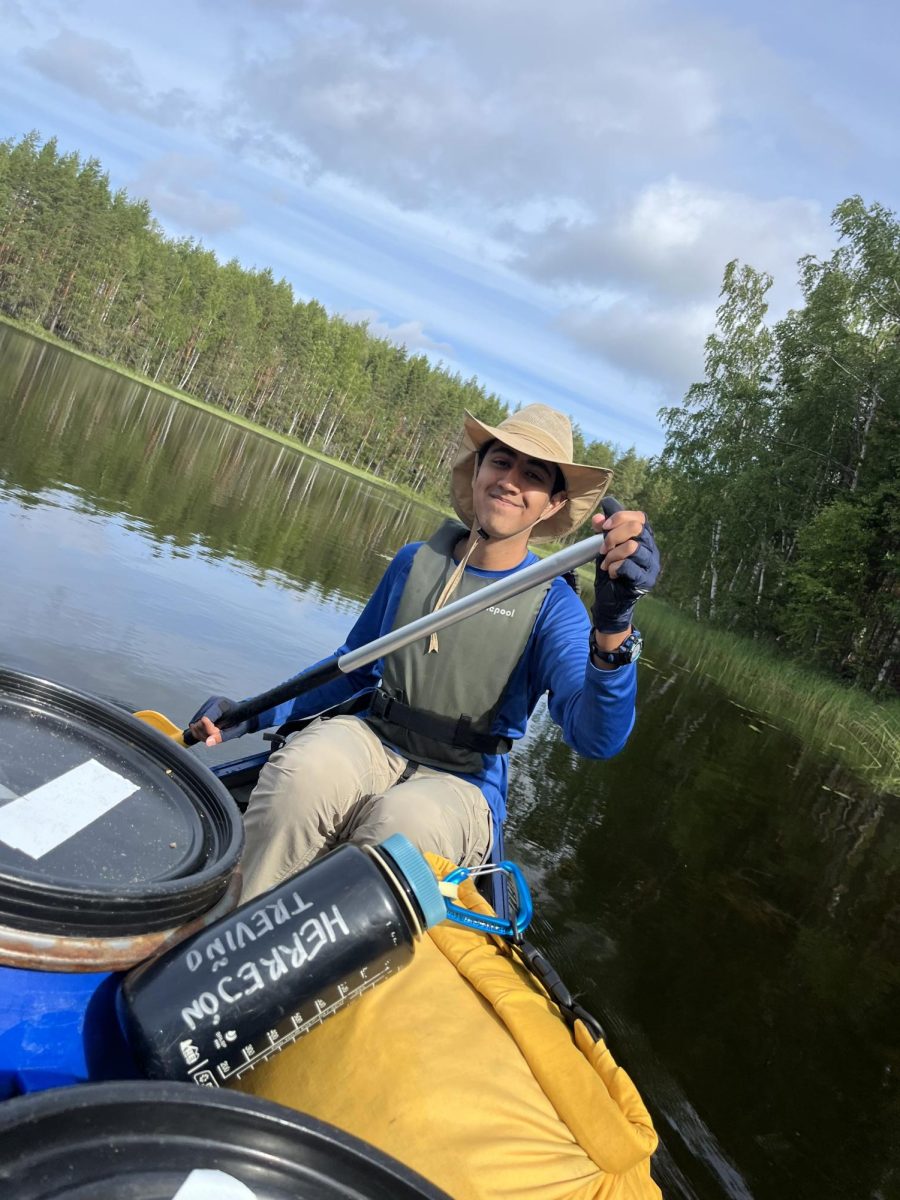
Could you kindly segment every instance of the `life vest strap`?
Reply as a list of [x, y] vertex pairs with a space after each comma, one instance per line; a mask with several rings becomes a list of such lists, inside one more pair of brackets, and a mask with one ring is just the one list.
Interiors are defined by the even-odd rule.
[[513, 739], [497, 735], [481, 734], [472, 729], [471, 718], [462, 713], [457, 719], [411, 707], [379, 685], [372, 694], [369, 710], [369, 715], [388, 721], [412, 732], [452, 746], [471, 750], [481, 754], [494, 755], [509, 753]]

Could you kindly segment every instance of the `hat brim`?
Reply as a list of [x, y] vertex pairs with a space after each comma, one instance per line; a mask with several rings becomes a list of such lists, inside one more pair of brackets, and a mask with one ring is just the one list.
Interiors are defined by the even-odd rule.
[[487, 425], [467, 412], [465, 416], [463, 436], [459, 452], [451, 472], [451, 495], [454, 511], [470, 529], [475, 520], [472, 485], [477, 451], [489, 441], [497, 440], [520, 453], [552, 463], [560, 468], [566, 482], [567, 502], [557, 513], [535, 525], [529, 536], [530, 541], [554, 540], [572, 533], [593, 513], [609, 486], [614, 472], [610, 469], [568, 462], [547, 452], [547, 446], [525, 435]]

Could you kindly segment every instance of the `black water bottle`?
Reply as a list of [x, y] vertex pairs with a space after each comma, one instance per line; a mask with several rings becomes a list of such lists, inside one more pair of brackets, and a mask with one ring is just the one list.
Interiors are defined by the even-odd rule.
[[151, 1078], [182, 1080], [213, 1087], [231, 1082], [302, 1035], [356, 997], [410, 962], [417, 938], [447, 915], [436, 879], [419, 851], [398, 833], [376, 847], [345, 844], [160, 957], [141, 965], [124, 978], [119, 997], [120, 1019], [140, 1068]]

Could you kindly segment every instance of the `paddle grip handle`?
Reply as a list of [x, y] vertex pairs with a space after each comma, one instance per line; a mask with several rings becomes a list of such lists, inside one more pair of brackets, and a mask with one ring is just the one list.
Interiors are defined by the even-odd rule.
[[[219, 717], [215, 723], [220, 730], [226, 730], [252, 718], [284, 702], [332, 681], [342, 674], [338, 655], [308, 669], [266, 692], [239, 702]], [[183, 733], [185, 745], [190, 746], [200, 741], [186, 728]]]

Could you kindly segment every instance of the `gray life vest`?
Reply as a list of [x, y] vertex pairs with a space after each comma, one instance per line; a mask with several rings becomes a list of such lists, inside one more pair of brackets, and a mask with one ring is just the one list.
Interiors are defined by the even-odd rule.
[[[427, 637], [386, 657], [382, 681], [375, 693], [366, 720], [375, 733], [411, 760], [429, 766], [469, 774], [483, 771], [483, 755], [508, 753], [513, 741], [491, 734], [491, 726], [514, 668], [521, 658], [550, 585], [548, 581], [503, 603], [471, 616], [439, 632], [439, 652], [427, 654]], [[469, 532], [462, 524], [449, 519], [417, 550], [399, 604], [394, 629], [404, 625], [433, 610], [434, 603], [455, 565], [452, 554], [455, 544]], [[494, 581], [466, 570], [454, 599], [472, 594]]]

